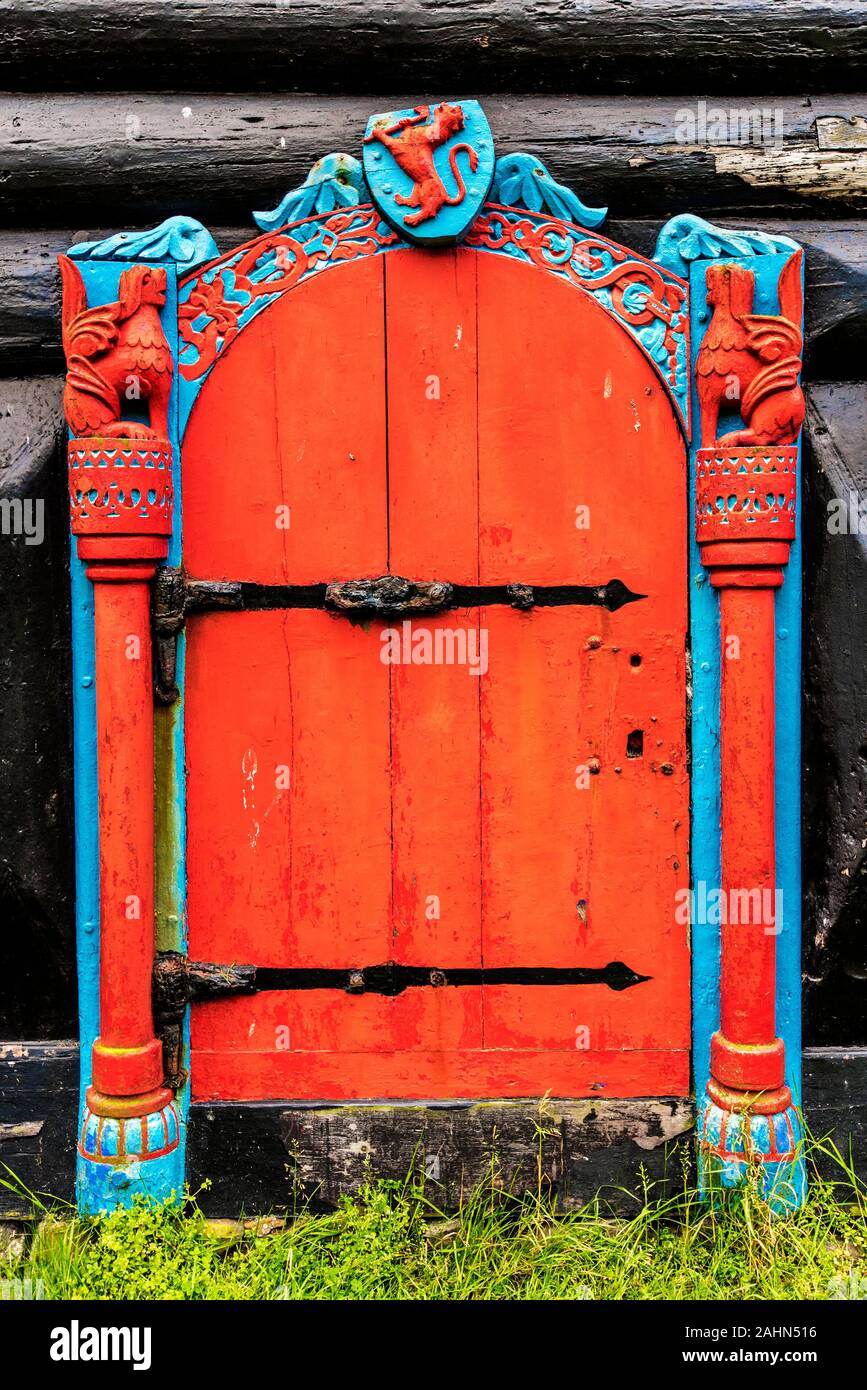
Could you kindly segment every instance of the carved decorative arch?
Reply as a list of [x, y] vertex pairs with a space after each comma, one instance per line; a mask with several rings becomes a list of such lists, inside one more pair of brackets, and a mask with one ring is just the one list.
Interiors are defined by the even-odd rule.
[[[688, 375], [689, 347], [688, 284], [677, 275], [597, 233], [558, 217], [487, 203], [470, 227], [461, 245], [481, 252], [506, 256], [566, 281], [595, 301], [631, 335], [652, 364], [673, 403], [684, 432], [689, 432], [690, 398]], [[373, 205], [361, 204], [348, 211], [322, 213], [263, 235], [182, 278], [179, 285], [181, 419], [185, 422], [201, 383], [246, 326], [280, 297], [310, 277], [358, 259], [407, 247]]]

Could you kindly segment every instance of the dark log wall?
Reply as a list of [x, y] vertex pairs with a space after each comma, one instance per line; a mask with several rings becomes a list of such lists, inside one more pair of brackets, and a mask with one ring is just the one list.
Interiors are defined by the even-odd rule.
[[579, 0], [255, 0], [141, 0], [123, 8], [113, 0], [5, 0], [0, 9], [6, 21], [0, 76], [3, 86], [25, 91], [115, 89], [181, 92], [315, 90], [330, 94], [452, 91], [608, 93], [624, 91], [694, 93], [699, 75], [709, 90], [735, 92], [851, 89], [863, 72], [863, 15], [860, 0]]
[[25, 1037], [60, 1038], [74, 1036], [77, 1028], [73, 924], [72, 788], [68, 553], [68, 507], [60, 445], [62, 380], [57, 377], [7, 377], [0, 381], [0, 499], [27, 498], [44, 502], [44, 537], [41, 544], [30, 544], [24, 536], [0, 534], [0, 1041]]
[[[792, 235], [807, 247], [807, 360], [805, 706], [806, 999], [808, 1040], [834, 1048], [867, 1047], [867, 826], [867, 536], [829, 536], [825, 524], [828, 499], [867, 487], [867, 236], [867, 116], [864, 5], [843, 0], [454, 0], [136, 0], [0, 0], [0, 282], [0, 494], [45, 499], [46, 539], [40, 547], [0, 535], [0, 774], [0, 1039], [69, 1037], [74, 1026], [67, 552], [58, 437], [61, 359], [55, 255], [72, 241], [186, 212], [208, 223], [223, 246], [252, 232], [251, 209], [272, 207], [326, 151], [357, 149], [369, 113], [430, 96], [481, 95], [501, 152], [530, 148], [592, 205], [608, 203], [610, 234], [649, 252], [660, 222], [679, 210]], [[679, 142], [678, 112], [703, 100], [710, 107], [765, 110], [770, 143]]]
[[[368, 116], [383, 105], [401, 106], [418, 98], [411, 88], [361, 97], [286, 95], [97, 94], [16, 95], [3, 112], [10, 139], [4, 162], [3, 201], [5, 226], [49, 225], [62, 215], [66, 227], [112, 222], [122, 210], [146, 221], [179, 209], [208, 223], [251, 223], [250, 208], [271, 205], [304, 178], [318, 150], [358, 150]], [[748, 100], [735, 98], [735, 108], [768, 112], [765, 127], [772, 136], [775, 117], [782, 131], [779, 145], [710, 147], [677, 140], [678, 114], [701, 98], [488, 96], [484, 103], [500, 152], [530, 148], [567, 183], [621, 215], [627, 211], [663, 221], [675, 210], [686, 209], [714, 217], [845, 217], [867, 211], [867, 191], [858, 147], [821, 149], [817, 141], [816, 123], [838, 122], [825, 137], [842, 146], [863, 104], [843, 92], [818, 98], [771, 96], [763, 87]]]

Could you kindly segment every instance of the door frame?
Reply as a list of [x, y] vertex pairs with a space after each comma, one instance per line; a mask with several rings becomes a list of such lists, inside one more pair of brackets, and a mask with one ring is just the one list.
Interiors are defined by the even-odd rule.
[[[134, 717], [135, 703], [151, 680], [147, 615], [142, 603], [158, 565], [174, 571], [181, 565], [183, 436], [192, 406], [207, 373], [253, 318], [307, 277], [338, 270], [348, 260], [409, 246], [371, 198], [358, 159], [334, 154], [318, 161], [304, 185], [288, 193], [274, 213], [254, 214], [264, 234], [221, 255], [210, 234], [190, 217], [169, 217], [160, 227], [74, 247], [62, 261], [71, 478], [73, 657], [76, 825], [77, 929], [81, 1031], [81, 1106], [77, 1190], [83, 1212], [128, 1205], [137, 1191], [163, 1198], [183, 1188], [189, 1103], [189, 999], [209, 986], [188, 969], [185, 926], [184, 597], [157, 587], [158, 686], [166, 700], [155, 707], [156, 831], [141, 863], [155, 865], [155, 901], [128, 930], [136, 939], [131, 976], [113, 966], [110, 933], [100, 931], [113, 863], [124, 849], [105, 731], [130, 738], [145, 761], [154, 754]], [[757, 1158], [770, 1202], [786, 1206], [803, 1200], [804, 1175], [800, 1150], [800, 639], [799, 434], [763, 448], [788, 475], [787, 516], [760, 514], [751, 533], [722, 532], [727, 508], [715, 509], [714, 478], [731, 467], [701, 448], [700, 357], [713, 313], [707, 272], [728, 265], [753, 278], [754, 312], [789, 328], [798, 379], [803, 294], [783, 304], [784, 272], [802, 282], [802, 253], [789, 239], [716, 228], [688, 214], [666, 222], [649, 259], [617, 244], [597, 230], [605, 211], [588, 208], [530, 155], [506, 155], [497, 162], [488, 201], [459, 238], [482, 254], [509, 255], [569, 281], [578, 293], [589, 294], [636, 340], [664, 385], [689, 443], [689, 514], [700, 522], [689, 527], [691, 815], [691, 882], [696, 895], [721, 886], [721, 824], [725, 817], [748, 821], [755, 787], [742, 786], [735, 758], [721, 764], [721, 683], [730, 678], [720, 654], [720, 607], [734, 574], [752, 573], [740, 595], [774, 593], [762, 663], [751, 650], [756, 715], [728, 719], [742, 737], [776, 749], [764, 783], [774, 808], [776, 883], [783, 891], [784, 921], [770, 933], [773, 980], [744, 1026], [765, 1039], [769, 1020], [785, 1051], [785, 1090], [774, 1078], [779, 1049], [766, 1047], [767, 1070], [742, 1076], [739, 1103], [730, 1049], [710, 1041], [719, 1028], [721, 988], [734, 998], [750, 976], [750, 955], [769, 946], [727, 936], [729, 968], [721, 973], [719, 923], [692, 923], [693, 1074], [700, 1132], [700, 1179], [705, 1188], [737, 1184]], [[156, 304], [172, 372], [162, 452], [142, 438], [124, 439], [123, 417], [143, 413], [121, 405], [110, 437], [82, 424], [81, 393], [88, 390], [81, 343], [82, 315], [107, 305], [116, 323], [144, 310], [145, 293], [135, 307], [131, 287], [143, 269], [163, 275], [165, 304]], [[159, 957], [157, 1007], [163, 1040], [170, 1037], [174, 1066], [156, 1079], [151, 1020], [138, 1019], [136, 1065], [119, 1059], [120, 1043], [99, 1048], [100, 1010], [130, 996], [153, 960], [154, 920]], [[94, 637], [120, 614], [149, 650], [131, 675]], [[133, 508], [110, 505], [132, 466], [162, 486]], [[770, 730], [761, 688], [772, 655], [776, 673]], [[114, 349], [103, 345], [89, 357], [107, 372]], [[93, 506], [97, 493], [79, 485], [96, 477], [107, 489]], [[738, 562], [718, 547], [741, 539]], [[722, 452], [741, 463], [747, 446], [728, 446]], [[735, 480], [738, 510], [751, 504]]]

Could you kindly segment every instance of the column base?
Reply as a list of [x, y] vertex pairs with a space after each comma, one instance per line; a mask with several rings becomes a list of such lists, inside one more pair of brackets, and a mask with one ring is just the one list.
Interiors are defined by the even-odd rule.
[[704, 1196], [713, 1202], [721, 1201], [728, 1192], [751, 1186], [763, 1197], [773, 1211], [779, 1213], [796, 1209], [803, 1204], [806, 1194], [806, 1167], [803, 1154], [803, 1132], [797, 1109], [790, 1103], [771, 1113], [757, 1113], [748, 1109], [739, 1111], [725, 1108], [707, 1094], [698, 1106], [697, 1120], [699, 1189]]
[[[183, 1159], [180, 1118], [171, 1092], [166, 1090], [164, 1102], [158, 1107], [140, 1115], [99, 1113], [92, 1107], [100, 1101], [89, 1092], [84, 1104], [77, 1153], [76, 1191], [78, 1208], [81, 1213], [93, 1215], [131, 1206], [138, 1195], [156, 1203], [181, 1199], [183, 1194]], [[118, 1108], [122, 1111], [130, 1108], [129, 1100]]]

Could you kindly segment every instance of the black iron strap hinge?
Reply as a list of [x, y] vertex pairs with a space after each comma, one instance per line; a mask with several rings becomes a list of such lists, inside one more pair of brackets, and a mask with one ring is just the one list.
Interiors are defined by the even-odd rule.
[[153, 973], [153, 1009], [155, 1030], [163, 1045], [163, 1059], [166, 1084], [176, 1090], [186, 1083], [187, 1074], [183, 1066], [183, 1024], [185, 1011], [188, 1003], [219, 999], [255, 990], [256, 967], [251, 965], [225, 965], [208, 962], [192, 962], [183, 954], [176, 952], [159, 952], [155, 958]]
[[350, 995], [372, 994], [394, 999], [409, 989], [436, 989], [512, 985], [535, 987], [601, 985], [620, 993], [650, 979], [619, 960], [598, 967], [578, 966], [457, 967], [453, 969], [389, 962], [357, 968], [312, 967], [263, 967], [250, 964], [232, 965], [190, 961], [178, 952], [160, 953], [155, 960], [153, 992], [155, 1029], [163, 1044], [166, 1083], [176, 1089], [187, 1080], [183, 1064], [183, 1018], [187, 1004], [222, 999], [235, 995], [274, 991], [306, 991], [335, 990]]
[[198, 581], [189, 579], [182, 568], [165, 567], [157, 571], [152, 593], [152, 622], [154, 637], [154, 684], [156, 697], [162, 704], [172, 704], [179, 696], [176, 680], [177, 636], [183, 628], [189, 614], [201, 611], [240, 609], [242, 605], [242, 586], [236, 582]]
[[519, 583], [488, 585], [464, 585], [443, 581], [410, 580], [394, 575], [303, 585], [266, 585], [247, 582], [190, 579], [181, 568], [164, 568], [158, 571], [153, 590], [152, 617], [154, 636], [154, 678], [156, 698], [163, 704], [172, 704], [178, 697], [176, 678], [176, 640], [189, 615], [215, 611], [259, 611], [289, 609], [320, 609], [343, 615], [351, 621], [365, 622], [372, 618], [393, 619], [494, 605], [506, 605], [526, 612], [536, 607], [597, 606], [612, 612], [643, 597], [615, 578], [602, 585], [567, 584], [535, 586]]

